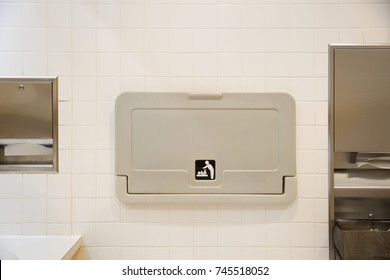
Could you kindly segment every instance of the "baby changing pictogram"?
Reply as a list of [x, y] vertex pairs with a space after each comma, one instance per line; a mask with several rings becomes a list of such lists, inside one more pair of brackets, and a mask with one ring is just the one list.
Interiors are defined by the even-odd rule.
[[195, 163], [195, 179], [198, 180], [215, 180], [215, 171], [216, 165], [215, 160], [196, 160]]

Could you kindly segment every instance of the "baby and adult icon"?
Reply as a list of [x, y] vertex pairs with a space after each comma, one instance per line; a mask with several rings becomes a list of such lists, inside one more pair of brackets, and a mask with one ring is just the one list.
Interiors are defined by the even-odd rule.
[[[195, 167], [197, 172], [196, 173], [195, 179], [200, 180], [214, 180], [215, 178], [215, 161], [213, 160], [197, 160], [196, 163], [196, 167]], [[204, 166], [202, 168], [202, 162]]]

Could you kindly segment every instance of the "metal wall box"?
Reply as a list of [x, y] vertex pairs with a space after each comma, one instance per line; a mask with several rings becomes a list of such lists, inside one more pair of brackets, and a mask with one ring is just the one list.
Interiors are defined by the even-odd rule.
[[288, 202], [294, 199], [296, 192], [295, 102], [290, 95], [283, 93], [234, 93], [212, 94], [162, 93], [135, 93], [127, 92], [120, 95], [116, 101], [115, 123], [116, 153], [115, 159], [116, 185], [118, 197], [125, 202], [266, 202]]
[[58, 171], [58, 102], [57, 98], [58, 84], [57, 77], [8, 77], [4, 78], [0, 78], [0, 172], [37, 172]]
[[[358, 220], [365, 220], [367, 224], [376, 225], [381, 222], [390, 220], [390, 135], [388, 122], [390, 118], [390, 44], [361, 45], [347, 44], [330, 44], [329, 49], [329, 251], [331, 259], [343, 258], [364, 259], [372, 258], [376, 254], [370, 254], [375, 251], [379, 252], [384, 249], [389, 253], [388, 247], [379, 249], [373, 242], [379, 237], [384, 238], [383, 233], [371, 232], [369, 228], [362, 231], [361, 224], [353, 221]], [[361, 243], [363, 239], [367, 241], [364, 247]], [[340, 219], [345, 220], [341, 225]]]

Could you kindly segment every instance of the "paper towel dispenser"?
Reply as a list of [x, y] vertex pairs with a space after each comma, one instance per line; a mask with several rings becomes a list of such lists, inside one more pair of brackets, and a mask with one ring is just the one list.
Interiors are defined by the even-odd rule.
[[390, 132], [387, 122], [390, 118], [390, 49], [389, 45], [330, 45], [331, 60], [330, 69], [330, 80], [332, 81], [330, 103], [332, 107], [333, 129], [332, 134], [334, 138], [335, 168], [362, 168], [369, 167], [368, 165], [362, 166], [356, 163], [366, 159], [381, 158], [386, 154], [390, 154]]
[[0, 78], [0, 171], [7, 172], [25, 172], [58, 171], [58, 142], [57, 138], [58, 132], [57, 128], [58, 124], [57, 93], [57, 77], [8, 77], [6, 78]]
[[295, 102], [290, 95], [283, 93], [236, 93], [208, 94], [128, 92], [120, 95], [116, 101], [115, 123], [116, 150], [115, 162], [117, 194], [121, 200], [129, 202], [286, 202], [293, 200], [296, 194]]

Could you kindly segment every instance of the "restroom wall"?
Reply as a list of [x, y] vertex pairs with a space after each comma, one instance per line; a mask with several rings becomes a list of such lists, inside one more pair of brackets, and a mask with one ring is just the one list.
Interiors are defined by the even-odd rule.
[[[328, 259], [327, 140], [327, 105], [328, 43], [389, 43], [389, 2], [385, 0], [297, 0], [88, 0], [0, 0], [0, 76], [31, 76], [52, 75], [59, 76], [59, 146], [60, 172], [56, 174], [0, 174], [0, 235], [83, 235], [83, 246], [76, 257], [80, 259]], [[276, 205], [218, 204], [144, 204], [130, 205], [119, 202], [114, 193], [114, 100], [123, 91], [238, 92], [284, 91], [294, 96], [297, 103], [297, 155], [298, 197], [293, 203]]]

